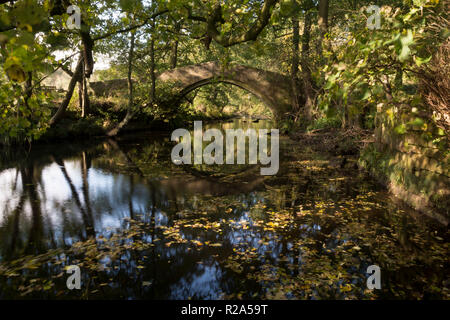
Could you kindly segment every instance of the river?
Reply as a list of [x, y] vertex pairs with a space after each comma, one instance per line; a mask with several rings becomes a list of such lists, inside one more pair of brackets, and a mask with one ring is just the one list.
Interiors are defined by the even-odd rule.
[[[276, 176], [260, 176], [258, 165], [174, 165], [169, 157], [174, 143], [170, 141], [170, 133], [140, 132], [118, 138], [34, 146], [29, 153], [18, 148], [2, 154], [0, 170], [0, 298], [81, 299], [319, 299], [450, 299], [448, 270], [449, 236], [447, 228], [399, 203], [365, 173], [357, 170], [356, 159], [349, 157], [343, 167], [341, 159], [329, 154], [314, 152], [309, 146], [282, 136], [280, 140], [280, 170]], [[271, 128], [270, 122], [234, 120], [207, 126], [218, 128]], [[81, 290], [66, 289], [67, 265], [79, 265], [81, 272]], [[381, 289], [369, 290], [366, 285], [369, 265], [378, 265], [381, 273]]]

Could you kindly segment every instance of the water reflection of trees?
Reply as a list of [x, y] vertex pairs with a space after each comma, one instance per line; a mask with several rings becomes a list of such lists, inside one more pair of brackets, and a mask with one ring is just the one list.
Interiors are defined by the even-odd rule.
[[[11, 194], [19, 199], [14, 207], [10, 211], [6, 202], [0, 231], [2, 242], [0, 247], [2, 259], [7, 260], [19, 257], [24, 254], [39, 254], [48, 250], [69, 245], [77, 241], [83, 241], [102, 233], [101, 222], [108, 216], [120, 222], [123, 217], [136, 217], [140, 215], [153, 224], [170, 224], [171, 220], [176, 218], [181, 208], [191, 210], [210, 210], [210, 207], [202, 208], [202, 201], [192, 195], [196, 193], [211, 193], [215, 195], [238, 194], [243, 190], [233, 185], [217, 183], [208, 179], [198, 179], [191, 176], [183, 170], [169, 165], [167, 159], [160, 159], [168, 155], [160, 150], [168, 148], [167, 143], [158, 141], [152, 144], [120, 145], [115, 141], [109, 141], [100, 145], [70, 154], [66, 153], [61, 155], [55, 151], [50, 154], [31, 156], [24, 162], [19, 164], [15, 181], [12, 185]], [[112, 190], [90, 184], [90, 169], [106, 172], [114, 181]], [[70, 189], [69, 199], [55, 197], [47, 198], [45, 192], [60, 188], [63, 183]], [[46, 170], [59, 170], [63, 181], [52, 181], [46, 186], [41, 174]], [[69, 171], [66, 166], [69, 162], [73, 168], [80, 168], [79, 172]], [[160, 180], [161, 176], [173, 175], [175, 171], [176, 178]], [[127, 177], [129, 183], [123, 183], [125, 178], [124, 173]], [[81, 185], [76, 184], [81, 180]], [[126, 204], [127, 213], [124, 209]]]
[[[95, 270], [85, 276], [83, 283], [93, 289], [92, 297], [139, 298], [217, 298], [224, 294], [245, 292], [244, 297], [264, 297], [270, 285], [248, 275], [270, 275], [270, 270], [281, 270], [277, 277], [284, 281], [299, 282], [305, 270], [317, 272], [337, 268], [344, 262], [344, 271], [349, 274], [362, 274], [368, 261], [384, 261], [380, 253], [395, 251], [395, 258], [390, 258], [401, 266], [407, 255], [416, 257], [421, 262], [424, 254], [422, 247], [430, 247], [426, 239], [427, 227], [381, 202], [379, 207], [368, 202], [371, 215], [365, 214], [364, 201], [351, 202], [358, 197], [374, 189], [370, 182], [348, 173], [349, 180], [341, 180], [343, 173], [331, 169], [325, 172], [283, 165], [279, 176], [268, 179], [246, 181], [194, 174], [170, 163], [170, 145], [167, 140], [157, 139], [153, 142], [127, 141], [110, 141], [71, 152], [51, 152], [21, 161], [11, 176], [10, 188], [15, 201], [5, 202], [0, 228], [0, 252], [2, 260], [9, 260], [26, 255], [36, 255], [52, 249], [69, 246], [78, 241], [93, 241], [92, 246], [99, 246], [100, 237], [110, 235], [107, 224], [126, 230], [130, 225], [122, 218], [129, 218], [145, 222], [145, 233], [125, 238], [123, 244], [145, 242], [153, 245], [141, 251], [131, 249], [120, 252], [120, 258], [106, 270]], [[179, 243], [169, 247], [162, 226], [173, 227], [182, 219], [198, 219], [204, 217], [203, 212], [207, 213], [207, 220], [213, 222], [227, 221], [220, 235], [207, 229], [181, 228], [180, 235], [189, 241], [199, 239], [203, 243], [222, 243], [221, 247], [204, 246], [194, 250], [189, 243]], [[268, 229], [264, 227], [237, 228], [228, 221], [273, 222], [270, 211], [282, 213], [287, 222], [282, 228]], [[355, 260], [350, 251], [343, 252], [340, 248], [351, 241], [383, 246], [381, 251], [376, 247], [363, 247], [365, 260]], [[254, 255], [258, 258], [231, 268], [224, 267], [230, 263], [227, 259], [236, 255], [232, 248], [241, 248], [244, 256]], [[37, 278], [49, 279], [62, 269], [53, 262], [34, 271]], [[51, 196], [47, 191], [58, 189], [63, 183], [69, 190], [69, 198]], [[58, 171], [59, 181], [47, 181], [44, 176], [46, 170]], [[389, 233], [395, 234], [384, 245], [376, 238]], [[320, 293], [324, 297], [339, 297], [339, 290]], [[58, 289], [50, 289], [48, 294], [56, 296], [65, 283], [61, 282]], [[305, 256], [312, 253], [316, 259], [304, 266]], [[406, 279], [398, 279], [400, 273], [392, 273], [389, 278], [404, 283]], [[349, 207], [343, 220], [342, 209], [338, 203]], [[412, 271], [430, 272], [410, 265]], [[4, 290], [3, 297], [17, 293]], [[394, 242], [399, 244], [398, 253], [392, 246]], [[68, 263], [76, 263], [77, 256], [73, 256]], [[323, 203], [327, 203], [327, 209], [322, 210]], [[63, 296], [77, 294], [65, 292]], [[305, 211], [313, 212], [302, 217]]]

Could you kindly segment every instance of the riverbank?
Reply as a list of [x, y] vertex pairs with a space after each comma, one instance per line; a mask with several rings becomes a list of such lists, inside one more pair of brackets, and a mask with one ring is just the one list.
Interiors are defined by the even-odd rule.
[[[448, 185], [450, 179], [445, 174], [445, 167], [441, 169], [436, 159], [438, 153], [434, 152], [434, 157], [429, 158], [429, 149], [426, 154], [417, 151], [411, 155], [404, 150], [399, 151], [392, 150], [386, 147], [381, 151], [376, 149], [376, 140], [374, 132], [360, 129], [343, 130], [339, 129], [315, 130], [309, 133], [299, 132], [291, 134], [291, 138], [309, 146], [317, 152], [327, 152], [338, 157], [340, 166], [344, 167], [349, 165], [348, 158], [356, 159], [357, 168], [365, 171], [401, 202], [415, 210], [432, 218], [444, 225], [448, 225], [450, 220], [449, 211]], [[444, 164], [446, 159], [440, 159]], [[405, 179], [407, 183], [402, 182]]]
[[[106, 120], [102, 117], [90, 116], [83, 118], [68, 115], [54, 126], [46, 131], [38, 140], [32, 143], [38, 144], [68, 141], [73, 141], [82, 138], [105, 138], [108, 131], [115, 127], [118, 121]], [[186, 115], [182, 117], [176, 117], [170, 120], [160, 119], [155, 119], [147, 116], [143, 116], [139, 119], [130, 121], [127, 126], [120, 131], [120, 135], [146, 131], [171, 131], [180, 127], [187, 127], [191, 126], [194, 120], [200, 120], [206, 122], [227, 121], [236, 117], [232, 115], [223, 115], [219, 117], [213, 117], [200, 114], [198, 115]]]
[[[68, 112], [66, 117], [49, 129], [37, 140], [33, 142], [37, 144], [68, 141], [73, 141], [82, 138], [99, 138], [106, 137], [106, 133], [116, 126], [120, 120], [122, 115], [118, 114], [114, 119], [106, 119], [100, 116], [88, 116], [84, 118], [80, 118], [77, 113]], [[200, 113], [188, 114], [178, 115], [169, 120], [163, 119], [153, 118], [147, 115], [137, 116], [135, 120], [131, 120], [119, 133], [121, 135], [138, 132], [151, 131], [159, 132], [160, 131], [172, 131], [178, 128], [188, 128], [192, 127], [194, 121], [202, 121], [205, 123], [226, 122], [242, 118], [244, 122], [257, 122], [261, 120], [269, 120], [267, 117], [259, 115], [237, 114], [224, 114], [212, 116]]]

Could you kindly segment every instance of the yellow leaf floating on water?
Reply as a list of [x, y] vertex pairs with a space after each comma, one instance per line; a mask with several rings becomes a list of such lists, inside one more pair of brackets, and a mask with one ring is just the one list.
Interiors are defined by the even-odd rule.
[[204, 244], [199, 241], [197, 240], [192, 240], [192, 243], [196, 244], [197, 246], [201, 246]]
[[350, 284], [346, 284], [345, 286], [341, 286], [340, 291], [343, 292], [348, 292], [352, 290], [352, 288]]
[[223, 245], [220, 243], [212, 243], [214, 244], [210, 244], [209, 246], [216, 247], [220, 247]]

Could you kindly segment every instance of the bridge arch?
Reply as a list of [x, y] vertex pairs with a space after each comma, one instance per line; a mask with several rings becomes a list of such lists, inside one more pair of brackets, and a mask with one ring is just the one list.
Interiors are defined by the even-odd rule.
[[164, 72], [157, 78], [164, 82], [174, 82], [176, 94], [180, 99], [185, 96], [190, 92], [205, 85], [220, 82], [226, 83], [237, 86], [257, 96], [266, 106], [270, 108], [276, 119], [280, 119], [287, 113], [291, 112], [292, 96], [292, 92], [290, 82], [290, 78], [284, 75], [272, 72], [241, 65], [234, 65], [226, 69], [221, 67], [219, 63], [215, 62], [208, 62], [206, 63], [178, 68]]
[[[267, 106], [269, 106], [271, 102], [266, 100], [265, 99], [264, 97], [256, 94], [244, 84], [231, 80], [227, 79], [223, 79], [211, 78], [210, 79], [206, 79], [195, 83], [182, 89], [179, 93], [179, 97], [184, 97], [191, 92], [199, 88], [204, 86], [211, 85], [219, 83], [222, 83], [231, 85], [236, 86], [254, 95], [259, 99]], [[268, 108], [271, 110], [272, 114], [277, 115], [274, 110], [274, 108]]]

